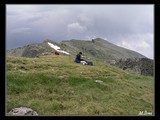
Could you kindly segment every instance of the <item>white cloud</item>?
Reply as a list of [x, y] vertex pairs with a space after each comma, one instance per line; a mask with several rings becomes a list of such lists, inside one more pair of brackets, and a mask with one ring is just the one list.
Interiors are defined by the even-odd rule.
[[84, 37], [88, 40], [91, 40], [97, 38], [97, 37], [93, 35], [94, 36], [88, 36]]
[[85, 26], [81, 26], [78, 22], [73, 22], [75, 23], [68, 24], [67, 29], [68, 27], [68, 33], [67, 37], [81, 38], [85, 38], [84, 37], [80, 37], [84, 35], [87, 29]]
[[86, 31], [88, 29], [84, 26], [82, 26], [77, 22], [73, 23], [72, 23], [68, 25], [68, 31], [71, 32], [77, 32], [81, 33]]
[[153, 59], [154, 58], [153, 53], [154, 50], [153, 41], [154, 43], [153, 38], [153, 34], [149, 33], [145, 33], [147, 34], [136, 34], [128, 36], [127, 35], [125, 39], [123, 38], [121, 38], [121, 40], [117, 42], [117, 45], [128, 49], [136, 51], [144, 55], [149, 58]]

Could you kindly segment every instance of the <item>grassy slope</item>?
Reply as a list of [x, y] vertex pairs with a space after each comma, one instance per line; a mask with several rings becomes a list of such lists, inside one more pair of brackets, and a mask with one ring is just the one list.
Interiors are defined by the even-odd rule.
[[[7, 57], [7, 101], [6, 108], [7, 106], [7, 112], [16, 107], [20, 107], [22, 106], [29, 107], [36, 111], [40, 115], [138, 115], [139, 111], [144, 111], [153, 112], [154, 94], [154, 82], [153, 77], [149, 77], [131, 73], [129, 73], [118, 68], [108, 65], [104, 65], [99, 62], [98, 61], [94, 63], [94, 66], [88, 66], [77, 64], [73, 62], [74, 57], [64, 56], [45, 56], [38, 58], [29, 58]], [[96, 83], [95, 80], [102, 80], [104, 83]]]
[[95, 43], [91, 42], [93, 41], [79, 40], [67, 40], [60, 43], [63, 43], [70, 47], [74, 50], [85, 52], [87, 52], [88, 55], [100, 58], [101, 59], [104, 61], [104, 59], [108, 60], [112, 60], [124, 58], [145, 58], [145, 56], [141, 55], [141, 54], [131, 50], [124, 48], [120, 47], [109, 42], [105, 40], [101, 39], [95, 39]]

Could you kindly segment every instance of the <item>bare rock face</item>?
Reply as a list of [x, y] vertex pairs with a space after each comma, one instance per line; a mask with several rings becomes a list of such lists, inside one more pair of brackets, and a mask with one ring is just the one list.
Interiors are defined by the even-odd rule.
[[147, 58], [131, 59], [127, 58], [129, 59], [123, 60], [121, 59], [117, 61], [113, 64], [111, 65], [114, 65], [118, 67], [123, 69], [124, 70], [130, 70], [141, 74], [144, 75], [149, 76], [147, 75], [152, 76], [153, 76], [153, 68], [154, 70], [153, 65], [153, 60]]
[[21, 107], [20, 108], [16, 108], [12, 109], [9, 113], [6, 114], [9, 116], [35, 116], [36, 115], [37, 116], [38, 115], [37, 112], [33, 111], [31, 108]]

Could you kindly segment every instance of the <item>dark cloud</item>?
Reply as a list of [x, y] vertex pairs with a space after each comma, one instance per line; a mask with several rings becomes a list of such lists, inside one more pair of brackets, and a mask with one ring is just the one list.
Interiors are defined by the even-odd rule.
[[[7, 5], [7, 10], [6, 14], [7, 18], [7, 25], [6, 23], [7, 31], [7, 49], [13, 48], [35, 42], [40, 42], [46, 39], [51, 39], [56, 41], [60, 41], [68, 39], [91, 39], [97, 37], [103, 38], [115, 44], [134, 50], [143, 54], [148, 57], [153, 58], [153, 5]], [[134, 44], [134, 40], [140, 43], [142, 45]], [[150, 52], [143, 52], [145, 51], [152, 51]]]

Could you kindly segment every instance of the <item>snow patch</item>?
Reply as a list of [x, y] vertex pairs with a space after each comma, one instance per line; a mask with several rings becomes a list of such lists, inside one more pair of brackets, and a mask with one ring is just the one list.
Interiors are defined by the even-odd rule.
[[53, 45], [53, 44], [48, 42], [48, 43], [50, 46], [51, 47], [55, 49], [55, 50], [59, 50], [61, 48], [55, 45]]
[[48, 46], [49, 44], [50, 46], [51, 47], [57, 51], [58, 52], [59, 52], [69, 55], [69, 53], [65, 51], [59, 49], [62, 49], [60, 47], [48, 42]]

